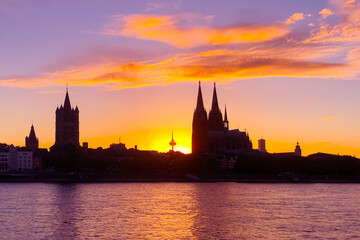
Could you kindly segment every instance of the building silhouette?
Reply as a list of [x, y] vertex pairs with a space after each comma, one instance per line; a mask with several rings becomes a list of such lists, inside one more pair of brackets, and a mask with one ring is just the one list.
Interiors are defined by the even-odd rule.
[[29, 136], [25, 138], [25, 147], [30, 150], [37, 150], [39, 146], [39, 142], [38, 137], [37, 139], [35, 132], [34, 127], [32, 124]]
[[247, 133], [239, 131], [238, 129], [229, 130], [229, 122], [226, 107], [225, 108], [224, 120], [218, 104], [217, 92], [215, 82], [213, 91], [212, 106], [209, 113], [209, 117], [207, 120], [207, 113], [204, 107], [200, 82], [199, 83], [197, 102], [196, 108], [194, 112], [192, 130], [192, 153], [218, 153], [226, 151], [245, 149], [252, 149], [252, 144]]
[[262, 138], [258, 140], [258, 150], [261, 152], [265, 153], [267, 152], [266, 150], [265, 139]]
[[55, 113], [56, 117], [55, 144], [51, 148], [52, 150], [57, 148], [72, 147], [80, 147], [79, 140], [79, 111], [78, 107], [72, 108], [71, 105], [68, 91], [67, 87], [66, 94], [64, 104], [57, 108]]
[[294, 152], [296, 156], [300, 156], [301, 157], [302, 156], [302, 152], [300, 146], [299, 147], [299, 142], [297, 142], [297, 144], [295, 148], [295, 152]]

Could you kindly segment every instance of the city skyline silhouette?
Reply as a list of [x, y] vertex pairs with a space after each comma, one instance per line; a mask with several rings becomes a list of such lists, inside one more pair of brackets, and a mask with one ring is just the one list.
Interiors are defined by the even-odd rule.
[[334, 154], [358, 155], [360, 151], [360, 113], [358, 109], [360, 84], [359, 79], [359, 34], [356, 30], [358, 4], [345, 1], [314, 1], [307, 0], [297, 4], [282, 2], [270, 3], [265, 12], [262, 1], [230, 1], [219, 9], [219, 1], [210, 1], [206, 5], [187, 2], [155, 3], [140, 1], [135, 3], [112, 1], [105, 3], [91, 1], [87, 4], [49, 3], [4, 1], [0, 8], [3, 50], [0, 59], [0, 100], [3, 104], [3, 116], [0, 120], [0, 142], [22, 146], [33, 122], [40, 147], [49, 148], [54, 144], [55, 118], [53, 112], [62, 102], [66, 83], [69, 84], [72, 103], [81, 109], [79, 142], [89, 142], [90, 147], [107, 147], [120, 137], [127, 146], [164, 152], [170, 149], [169, 140], [172, 128], [176, 137], [176, 149], [186, 153], [191, 151], [192, 120], [197, 91], [196, 87], [198, 80], [202, 82], [205, 109], [209, 113], [213, 82], [217, 84], [219, 106], [223, 112], [226, 103], [231, 128], [249, 132], [253, 143], [253, 148], [257, 148], [257, 140], [263, 137], [270, 152], [285, 152], [292, 151], [298, 139], [305, 155], [317, 152], [326, 152]]

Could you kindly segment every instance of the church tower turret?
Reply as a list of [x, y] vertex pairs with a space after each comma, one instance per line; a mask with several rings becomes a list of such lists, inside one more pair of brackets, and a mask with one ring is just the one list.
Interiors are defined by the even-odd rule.
[[220, 111], [218, 103], [216, 88], [216, 84], [214, 82], [213, 98], [212, 103], [212, 107], [209, 114], [209, 130], [214, 131], [223, 131], [224, 129], [224, 124], [221, 111]]
[[35, 150], [38, 149], [39, 142], [37, 137], [36, 136], [33, 124], [31, 127], [31, 130], [29, 136], [25, 138], [25, 147], [31, 150]]
[[193, 117], [192, 132], [192, 153], [203, 153], [207, 150], [208, 138], [208, 130], [207, 113], [204, 107], [201, 88], [200, 81], [199, 84], [197, 102], [196, 109], [195, 109]]
[[297, 144], [295, 148], [295, 155], [301, 157], [302, 153], [299, 143], [298, 141]]

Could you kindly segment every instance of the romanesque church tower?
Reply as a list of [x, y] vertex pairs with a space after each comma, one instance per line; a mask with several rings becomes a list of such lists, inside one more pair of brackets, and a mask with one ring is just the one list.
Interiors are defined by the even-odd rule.
[[200, 81], [199, 84], [197, 102], [196, 109], [195, 109], [193, 117], [192, 130], [192, 153], [202, 153], [206, 152], [208, 143], [208, 128], [207, 113], [204, 107], [201, 88]]
[[79, 147], [79, 110], [77, 105], [75, 109], [71, 107], [68, 91], [66, 88], [66, 94], [64, 104], [57, 108], [55, 114], [56, 112], [56, 122], [55, 143], [52, 148], [61, 148], [71, 146]]

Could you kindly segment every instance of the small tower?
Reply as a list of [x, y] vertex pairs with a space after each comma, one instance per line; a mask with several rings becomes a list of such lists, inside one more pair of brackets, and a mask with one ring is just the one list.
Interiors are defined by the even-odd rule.
[[227, 131], [229, 130], [229, 122], [227, 117], [227, 113], [226, 104], [225, 106], [224, 121], [224, 130]]
[[261, 152], [266, 153], [265, 139], [262, 138], [258, 140], [258, 150]]
[[301, 157], [302, 156], [302, 152], [300, 146], [299, 147], [299, 142], [297, 142], [297, 144], [295, 148], [295, 156], [297, 156]]
[[35, 150], [38, 149], [39, 142], [37, 137], [36, 136], [34, 129], [34, 127], [32, 124], [31, 129], [29, 136], [25, 138], [25, 147], [31, 150]]
[[172, 148], [172, 152], [174, 152], [174, 147], [176, 144], [175, 140], [174, 142], [173, 133], [173, 129], [172, 132], [172, 139], [169, 143], [169, 144]]

